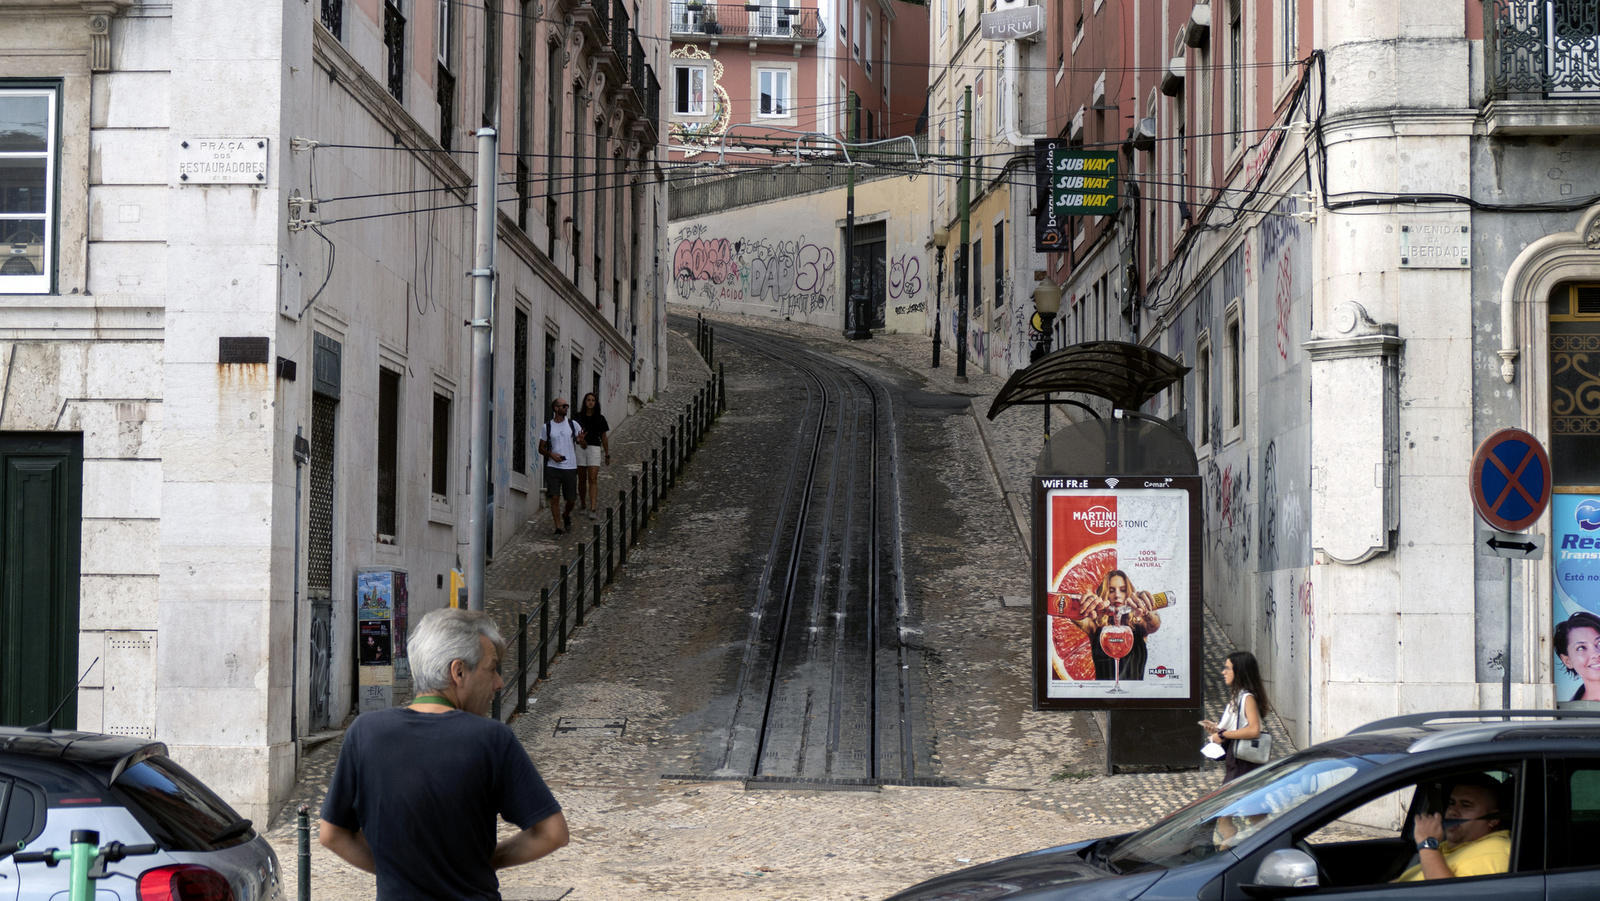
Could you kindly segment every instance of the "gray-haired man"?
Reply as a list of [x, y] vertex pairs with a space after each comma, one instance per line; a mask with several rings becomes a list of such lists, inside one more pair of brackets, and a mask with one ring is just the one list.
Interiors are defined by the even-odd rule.
[[[506, 645], [490, 617], [479, 611], [441, 609], [424, 616], [407, 641], [417, 699], [409, 706], [363, 714], [348, 729], [321, 813], [320, 843], [353, 865], [376, 875], [379, 901], [500, 898], [496, 870], [531, 862], [567, 844], [568, 828], [558, 804], [509, 728], [487, 717], [494, 694], [503, 686], [498, 670]], [[495, 841], [498, 816], [522, 829], [500, 843]]]

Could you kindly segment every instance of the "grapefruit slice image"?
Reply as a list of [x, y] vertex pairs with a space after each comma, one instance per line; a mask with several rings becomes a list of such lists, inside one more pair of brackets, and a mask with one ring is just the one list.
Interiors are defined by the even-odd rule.
[[[1051, 625], [1051, 663], [1056, 679], [1093, 682], [1095, 675], [1089, 636], [1067, 618], [1051, 616], [1049, 620]], [[1117, 568], [1116, 543], [1104, 542], [1086, 547], [1068, 561], [1060, 572], [1052, 591], [1085, 595], [1095, 592], [1106, 573]]]
[[1089, 636], [1065, 617], [1052, 617], [1050, 619], [1052, 633], [1051, 652], [1052, 669], [1055, 679], [1077, 681], [1092, 681], [1096, 678]]

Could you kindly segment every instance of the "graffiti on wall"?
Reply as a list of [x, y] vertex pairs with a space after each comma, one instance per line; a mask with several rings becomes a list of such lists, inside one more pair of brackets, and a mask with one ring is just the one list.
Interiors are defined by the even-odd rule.
[[1264, 290], [1272, 290], [1271, 308], [1276, 316], [1275, 340], [1279, 361], [1287, 361], [1293, 337], [1291, 332], [1294, 292], [1294, 274], [1293, 249], [1300, 236], [1300, 224], [1292, 215], [1297, 202], [1293, 197], [1285, 197], [1277, 205], [1275, 215], [1266, 217], [1261, 228], [1261, 283]]
[[833, 248], [812, 242], [803, 235], [793, 240], [738, 239], [710, 235], [704, 225], [685, 226], [674, 239], [672, 286], [681, 300], [718, 308], [724, 303], [761, 303], [776, 315], [807, 317], [819, 312], [833, 312], [837, 307], [836, 260]]
[[919, 256], [907, 253], [898, 255], [891, 259], [889, 269], [888, 293], [890, 301], [909, 301], [919, 296], [922, 290], [921, 261]]

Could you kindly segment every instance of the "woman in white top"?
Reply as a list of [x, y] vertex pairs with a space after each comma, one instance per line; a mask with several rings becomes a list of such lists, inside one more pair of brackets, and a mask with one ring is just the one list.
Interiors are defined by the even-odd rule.
[[1224, 680], [1231, 694], [1220, 722], [1202, 721], [1202, 725], [1210, 735], [1210, 741], [1224, 747], [1225, 784], [1262, 764], [1239, 760], [1234, 753], [1237, 740], [1255, 739], [1261, 735], [1263, 718], [1270, 707], [1261, 680], [1257, 661], [1252, 653], [1245, 651], [1231, 653], [1226, 659], [1223, 668]]

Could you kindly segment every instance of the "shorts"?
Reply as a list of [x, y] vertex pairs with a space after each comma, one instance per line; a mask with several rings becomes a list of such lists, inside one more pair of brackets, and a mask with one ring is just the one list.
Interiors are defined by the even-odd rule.
[[546, 492], [549, 497], [554, 498], [559, 496], [568, 501], [575, 501], [577, 494], [577, 469], [564, 469], [546, 466], [544, 471]]
[[592, 445], [588, 447], [576, 447], [576, 462], [579, 467], [594, 466], [601, 466], [604, 462], [604, 449], [598, 445]]

